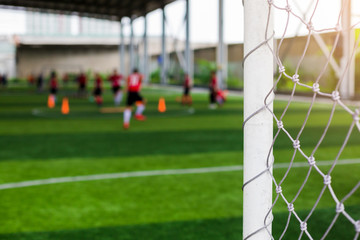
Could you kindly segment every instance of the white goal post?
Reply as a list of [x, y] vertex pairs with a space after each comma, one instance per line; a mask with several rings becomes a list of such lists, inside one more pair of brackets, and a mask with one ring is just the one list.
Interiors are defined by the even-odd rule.
[[[353, 98], [355, 93], [355, 55], [360, 52], [360, 22], [351, 23], [351, 0], [339, 0], [339, 10], [334, 16], [335, 21], [326, 27], [318, 20], [322, 9], [328, 10], [329, 0], [309, 0], [310, 5], [304, 14], [299, 7], [303, 0], [243, 0], [244, 10], [244, 119], [243, 127], [244, 135], [243, 234], [243, 239], [260, 240], [275, 239], [272, 231], [273, 217], [272, 210], [281, 203], [288, 213], [282, 231], [275, 234], [281, 239], [288, 239], [289, 226], [297, 226], [298, 236], [291, 235], [291, 239], [314, 239], [315, 235], [322, 239], [327, 239], [340, 217], [354, 229], [351, 236], [355, 240], [360, 238], [360, 222], [358, 214], [351, 211], [345, 203], [351, 197], [357, 195], [354, 202], [359, 203], [360, 181], [359, 173], [346, 172], [344, 175], [350, 174], [357, 175], [356, 184], [346, 187], [346, 193], [337, 191], [332, 181], [334, 170], [339, 162], [353, 135], [360, 135], [360, 105], [355, 106], [349, 99]], [[331, 123], [339, 111], [348, 118], [343, 124], [346, 130], [336, 136], [338, 143], [337, 148], [331, 147], [334, 153], [327, 161], [331, 163], [328, 168], [321, 168], [321, 162], [317, 162], [317, 156], [327, 156], [322, 148], [325, 139], [333, 132]], [[303, 33], [301, 40], [296, 42], [296, 56], [292, 59], [296, 66], [290, 68], [280, 54], [284, 46], [291, 27], [295, 21], [301, 26]], [[326, 103], [327, 118], [321, 126], [317, 126], [318, 134], [303, 137], [308, 123], [315, 118], [310, 116], [319, 98]], [[283, 141], [288, 141], [290, 154], [280, 160], [288, 166], [280, 178], [272, 173], [277, 149], [273, 149], [281, 135]], [[291, 108], [299, 88], [304, 89], [309, 96], [303, 98], [307, 103], [302, 118], [289, 123], [285, 117]], [[317, 228], [311, 218], [323, 199], [331, 208], [333, 215], [319, 233], [314, 234], [310, 231]], [[292, 173], [298, 160], [308, 165], [303, 177], [291, 194], [282, 188], [284, 182]], [[304, 212], [298, 212], [297, 205], [305, 187], [314, 188], [307, 183], [317, 181], [318, 190]], [[275, 98], [275, 90], [282, 81], [289, 85], [289, 91], [279, 113], [273, 110], [273, 102]], [[307, 59], [309, 52], [321, 55], [322, 61], [312, 62], [313, 72], [305, 77], [304, 65], [307, 60], [314, 61], [313, 55]], [[274, 14], [280, 12], [283, 17], [280, 33], [276, 33], [274, 26]], [[330, 72], [335, 71], [333, 85], [328, 84]], [[310, 139], [314, 141], [311, 146], [300, 141]], [[294, 122], [298, 122], [299, 126], [294, 127]], [[322, 37], [327, 36], [327, 44]], [[358, 27], [356, 38], [354, 33]], [[360, 159], [359, 155], [355, 158]]]
[[[248, 183], [243, 187], [243, 235], [244, 239], [251, 236], [251, 239], [266, 240], [269, 236], [264, 227], [264, 218], [265, 220], [265, 225], [270, 225], [267, 229], [271, 229], [271, 214], [268, 214], [272, 203], [272, 180], [270, 174], [263, 172], [267, 167], [267, 161], [273, 138], [273, 121], [272, 116], [264, 107], [264, 100], [268, 94], [273, 85], [273, 55], [271, 51], [272, 43], [273, 26], [271, 12], [269, 15], [269, 6], [267, 2], [263, 0], [244, 0], [244, 55], [244, 119], [249, 119], [244, 126], [244, 183]], [[259, 110], [259, 112], [251, 118], [249, 117]], [[272, 104], [268, 106], [272, 111]], [[268, 17], [270, 21], [267, 25]], [[262, 175], [256, 178], [258, 174]]]

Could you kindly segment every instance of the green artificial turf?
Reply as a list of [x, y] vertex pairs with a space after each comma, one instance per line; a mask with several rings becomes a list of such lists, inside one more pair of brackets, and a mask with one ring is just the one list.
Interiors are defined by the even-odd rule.
[[[122, 130], [122, 113], [100, 113], [99, 109], [90, 99], [74, 98], [74, 91], [68, 90], [70, 105], [70, 114], [65, 116], [60, 113], [61, 94], [55, 110], [46, 108], [47, 93], [38, 94], [27, 89], [0, 89], [0, 183], [17, 182], [40, 179], [110, 173], [168, 169], [179, 169], [242, 165], [243, 138], [242, 125], [242, 97], [231, 95], [224, 107], [214, 110], [208, 109], [208, 96], [204, 93], [193, 94], [195, 113], [190, 112], [174, 100], [182, 93], [163, 89], [146, 89], [142, 92], [148, 101], [145, 113], [149, 119], [143, 123], [132, 120], [129, 131]], [[0, 190], [0, 239], [167, 239], [240, 239], [242, 234], [242, 171], [212, 173], [158, 176], [66, 183], [5, 190]], [[317, 161], [335, 159], [352, 121], [346, 112], [338, 108], [325, 139], [315, 154]], [[310, 155], [323, 132], [331, 110], [331, 105], [316, 104], [300, 137], [301, 147], [305, 154]], [[307, 224], [315, 239], [319, 239], [326, 230], [335, 214], [335, 203], [327, 189], [316, 210]], [[359, 182], [360, 164], [337, 166], [332, 174], [332, 187], [340, 200]], [[313, 168], [307, 183], [294, 204], [297, 212], [304, 219], [314, 204], [323, 186], [323, 178]], [[285, 128], [296, 138], [308, 108], [309, 103], [293, 103], [283, 120]], [[296, 195], [308, 172], [308, 168], [293, 168], [283, 183], [283, 190], [289, 201]], [[288, 163], [293, 153], [292, 143], [286, 134], [281, 133], [275, 144], [274, 154], [276, 163]], [[352, 239], [355, 233], [352, 225], [341, 216], [328, 239]], [[274, 236], [279, 237], [283, 231], [288, 214], [284, 202], [280, 199], [274, 210], [275, 221], [273, 225]], [[355, 129], [342, 155], [342, 159], [358, 158], [360, 154], [360, 134]], [[358, 191], [345, 202], [346, 210], [355, 219], [360, 219], [360, 196]], [[293, 218], [284, 239], [297, 239], [300, 232], [298, 221]], [[166, 98], [167, 110], [164, 114], [157, 111], [157, 101], [161, 95]], [[112, 96], [109, 89], [104, 96], [104, 107], [112, 107]], [[275, 114], [280, 115], [285, 106], [286, 102], [275, 102]], [[278, 181], [286, 174], [286, 168], [273, 170]], [[304, 158], [298, 153], [294, 161], [305, 162]], [[327, 172], [331, 166], [320, 166], [321, 171]]]

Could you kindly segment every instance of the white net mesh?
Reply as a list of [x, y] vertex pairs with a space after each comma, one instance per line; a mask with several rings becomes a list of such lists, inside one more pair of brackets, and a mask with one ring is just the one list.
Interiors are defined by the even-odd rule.
[[[264, 33], [264, 42], [248, 53], [244, 61], [261, 46], [266, 45], [272, 51], [277, 67], [273, 88], [269, 90], [269, 95], [264, 100], [264, 108], [271, 113], [276, 124], [272, 146], [269, 150], [266, 169], [244, 184], [244, 188], [263, 174], [270, 174], [275, 188], [272, 207], [268, 215], [274, 214], [272, 231], [265, 217], [263, 227], [243, 238], [249, 240], [265, 228], [271, 239], [335, 239], [334, 236], [351, 236], [351, 239], [358, 239], [360, 234], [359, 208], [360, 202], [360, 173], [359, 169], [360, 129], [359, 116], [360, 108], [356, 107], [356, 102], [343, 99], [353, 98], [355, 93], [354, 70], [355, 57], [358, 52], [360, 39], [358, 29], [360, 23], [353, 20], [352, 25], [348, 16], [351, 2], [347, 0], [340, 1], [332, 7], [335, 1], [321, 0], [306, 1], [274, 0], [263, 0], [269, 5], [269, 13], [279, 18], [275, 33], [271, 35]], [[290, 94], [285, 96], [278, 93], [288, 87]], [[270, 44], [277, 35], [276, 48]], [[260, 110], [245, 120], [244, 124], [257, 114]], [[274, 111], [267, 106], [274, 103]], [[281, 101], [275, 102], [272, 93], [276, 93], [274, 98]], [[287, 213], [282, 215], [284, 208]]]

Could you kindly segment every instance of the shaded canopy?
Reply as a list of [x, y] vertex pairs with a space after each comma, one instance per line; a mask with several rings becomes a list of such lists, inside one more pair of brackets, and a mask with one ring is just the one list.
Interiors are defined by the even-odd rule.
[[169, 3], [170, 3], [176, 0], [0, 0], [0, 5], [7, 7], [22, 7], [27, 10], [38, 11], [50, 11], [67, 14], [78, 13], [83, 16], [115, 20], [119, 20], [123, 17], [142, 16], [149, 12], [162, 7]]

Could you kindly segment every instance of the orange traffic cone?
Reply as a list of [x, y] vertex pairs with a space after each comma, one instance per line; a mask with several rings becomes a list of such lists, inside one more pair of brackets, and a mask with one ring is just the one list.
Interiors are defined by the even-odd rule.
[[50, 94], [48, 97], [48, 107], [50, 108], [54, 108], [55, 106], [55, 99], [54, 95]]
[[64, 114], [68, 114], [69, 112], [69, 103], [67, 98], [63, 98], [61, 111], [63, 115]]
[[162, 96], [159, 100], [158, 109], [158, 110], [160, 113], [164, 113], [166, 111], [166, 107], [165, 100]]

